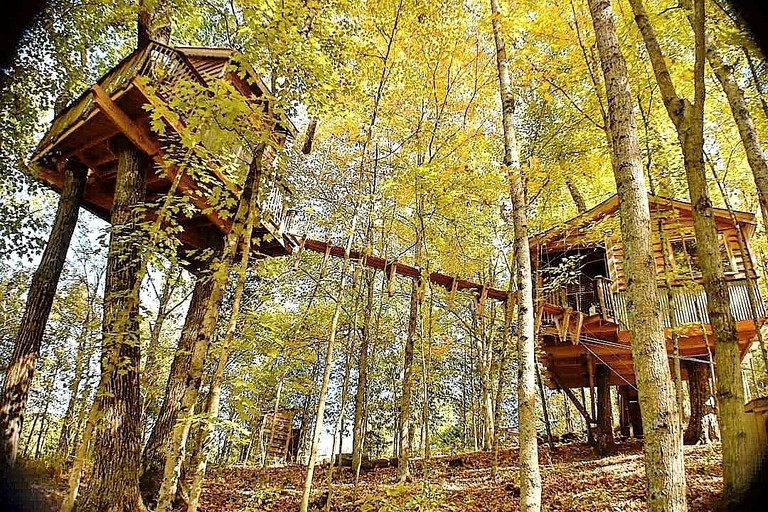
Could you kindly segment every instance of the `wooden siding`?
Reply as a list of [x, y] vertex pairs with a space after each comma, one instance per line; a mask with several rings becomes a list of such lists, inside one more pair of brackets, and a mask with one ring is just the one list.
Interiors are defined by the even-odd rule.
[[[752, 256], [742, 254], [738, 238], [738, 232], [733, 225], [729, 225], [722, 221], [717, 224], [719, 233], [729, 253], [733, 268], [726, 268], [726, 278], [730, 280], [746, 279], [745, 259]], [[623, 244], [617, 235], [606, 241], [607, 262], [613, 291], [620, 291], [626, 290], [626, 277], [624, 269], [624, 261]], [[677, 220], [662, 219], [662, 226], [667, 247], [669, 262], [674, 263], [669, 244], [673, 241], [684, 239], [695, 239], [692, 220], [689, 216], [681, 214]], [[652, 246], [654, 254], [658, 279], [661, 284], [665, 281], [665, 266], [662, 242], [658, 232], [659, 220], [658, 214], [652, 212], [652, 226], [654, 230], [652, 237]], [[678, 269], [678, 273], [682, 273], [682, 269]]]

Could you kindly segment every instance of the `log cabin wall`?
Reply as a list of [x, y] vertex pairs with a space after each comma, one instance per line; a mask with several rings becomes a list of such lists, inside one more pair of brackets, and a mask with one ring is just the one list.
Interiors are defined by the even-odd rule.
[[[659, 285], [665, 284], [665, 271], [664, 250], [666, 250], [668, 260], [673, 267], [672, 274], [678, 276], [679, 281], [685, 280], [689, 274], [688, 269], [682, 266], [673, 255], [673, 244], [679, 245], [682, 240], [695, 240], [692, 218], [689, 212], [682, 212], [675, 210], [678, 214], [675, 219], [668, 211], [661, 212], [652, 210], [651, 215], [653, 248]], [[744, 258], [752, 258], [754, 269], [754, 260], [750, 252], [749, 239], [747, 243], [748, 254], [742, 254], [738, 238], [738, 231], [728, 220], [717, 218], [717, 225], [721, 240], [726, 279], [733, 281], [747, 278], [745, 264], [749, 264]], [[614, 236], [606, 241], [606, 248], [612, 291], [626, 291], [626, 277], [624, 271], [624, 259], [623, 246], [619, 236]], [[659, 220], [666, 244], [663, 248], [659, 230]], [[694, 274], [694, 278], [699, 281], [700, 275]]]

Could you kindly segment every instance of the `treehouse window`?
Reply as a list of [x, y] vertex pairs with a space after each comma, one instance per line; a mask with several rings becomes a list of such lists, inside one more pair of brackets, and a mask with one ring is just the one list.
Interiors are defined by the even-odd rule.
[[[686, 273], [690, 270], [696, 275], [701, 275], [702, 272], [699, 260], [697, 241], [695, 238], [686, 238], [682, 240], [674, 240], [670, 242], [673, 264], [676, 271]], [[721, 262], [725, 272], [731, 272], [735, 271], [732, 255], [723, 236], [718, 237]]]

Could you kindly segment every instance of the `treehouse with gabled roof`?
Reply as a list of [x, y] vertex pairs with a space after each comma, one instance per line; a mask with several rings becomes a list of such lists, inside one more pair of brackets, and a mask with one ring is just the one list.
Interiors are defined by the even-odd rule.
[[[233, 215], [232, 208], [241, 190], [242, 173], [221, 161], [221, 154], [234, 155], [242, 166], [248, 166], [252, 157], [244, 144], [216, 151], [211, 147], [219, 143], [208, 133], [192, 134], [186, 122], [190, 114], [189, 97], [198, 92], [211, 94], [206, 88], [213, 82], [223, 80], [252, 105], [260, 107], [271, 101], [269, 90], [255, 72], [235, 51], [225, 48], [170, 46], [153, 41], [126, 57], [58, 115], [36, 149], [30, 163], [44, 183], [58, 191], [64, 189], [65, 175], [61, 163], [74, 159], [87, 168], [87, 179], [81, 205], [108, 222], [114, 196], [118, 158], [114, 146], [116, 138], [125, 138], [144, 154], [147, 171], [147, 202], [159, 201], [168, 194], [187, 199], [192, 206], [175, 219], [179, 224], [178, 236], [182, 250], [196, 250], [221, 247], [222, 235], [230, 230]], [[266, 255], [290, 254], [293, 247], [286, 236], [292, 220], [292, 212], [287, 205], [290, 188], [279, 180], [262, 179], [261, 225], [256, 227], [254, 252]], [[267, 127], [271, 141], [264, 158], [268, 163], [275, 157], [275, 149], [284, 145], [288, 137], [296, 134], [288, 117], [280, 116], [279, 122]], [[181, 140], [195, 136], [200, 140], [199, 145], [188, 149], [184, 162], [173, 153], [183, 146]], [[191, 172], [193, 167], [204, 169], [202, 173]]]
[[[624, 254], [618, 220], [619, 198], [615, 195], [602, 203], [559, 226], [533, 237], [530, 242], [535, 279], [540, 359], [551, 387], [565, 390], [574, 402], [579, 399], [570, 391], [575, 388], [588, 388], [593, 396], [590, 404], [576, 403], [577, 408], [592, 423], [597, 415], [594, 390], [598, 385], [618, 385], [620, 426], [625, 435], [642, 433], [628, 322], [627, 282], [631, 279], [624, 271]], [[712, 366], [712, 355], [715, 349], [707, 308], [707, 298], [701, 283], [701, 271], [697, 262], [697, 241], [694, 233], [691, 203], [652, 195], [649, 199], [653, 245], [662, 318], [664, 323], [671, 366], [677, 358], [681, 363], [681, 378], [688, 379], [695, 363]], [[757, 338], [759, 328], [765, 321], [765, 311], [757, 284], [757, 276], [750, 241], [756, 229], [756, 219], [752, 213], [713, 208], [719, 238], [720, 250], [742, 357], [746, 355]]]

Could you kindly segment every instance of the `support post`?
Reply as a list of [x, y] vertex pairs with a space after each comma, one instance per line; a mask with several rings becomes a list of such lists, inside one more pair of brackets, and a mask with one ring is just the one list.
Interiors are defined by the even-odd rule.
[[0, 431], [2, 435], [2, 446], [0, 450], [0, 464], [14, 465], [16, 459], [18, 444], [31, 383], [35, 370], [42, 339], [72, 236], [78, 219], [79, 207], [85, 188], [88, 168], [74, 160], [60, 161], [58, 165], [64, 176], [64, 182], [52, 231], [38, 267], [33, 276], [13, 353], [6, 372], [0, 402]]

